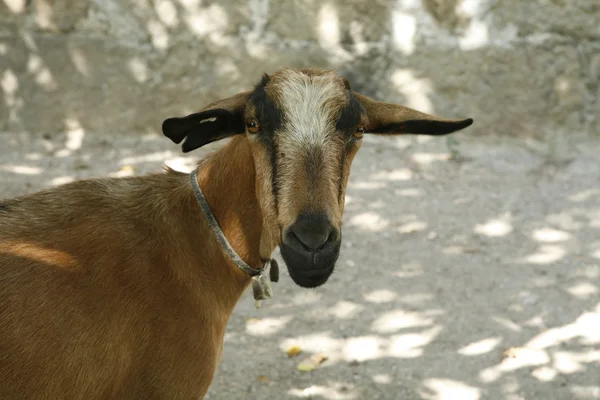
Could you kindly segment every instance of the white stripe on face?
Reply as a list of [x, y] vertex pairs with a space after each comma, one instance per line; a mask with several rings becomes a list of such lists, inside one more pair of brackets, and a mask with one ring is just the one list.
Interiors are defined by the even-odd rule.
[[271, 93], [281, 110], [283, 120], [280, 129], [274, 133], [278, 152], [277, 167], [279, 190], [279, 212], [284, 225], [292, 222], [300, 212], [308, 211], [327, 212], [331, 221], [337, 222], [339, 218], [338, 202], [339, 182], [342, 173], [343, 139], [340, 133], [336, 132], [336, 121], [341, 109], [347, 103], [347, 94], [344, 85], [335, 74], [309, 75], [296, 71], [289, 70], [272, 80]]
[[335, 131], [335, 113], [339, 109], [332, 100], [344, 98], [343, 88], [336, 79], [332, 79], [331, 75], [310, 76], [296, 71], [289, 71], [281, 81], [277, 82], [277, 90], [285, 121], [282, 127], [285, 137], [280, 139], [292, 148], [307, 150], [316, 147], [323, 149], [329, 138]]

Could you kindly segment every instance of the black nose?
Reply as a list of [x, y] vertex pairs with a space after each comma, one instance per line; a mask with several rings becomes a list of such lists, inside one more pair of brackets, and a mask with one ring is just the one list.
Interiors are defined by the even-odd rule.
[[335, 240], [335, 230], [331, 224], [326, 214], [322, 213], [304, 213], [299, 215], [295, 222], [289, 227], [288, 234], [294, 242], [294, 238], [308, 251], [312, 252], [320, 249], [329, 241]]

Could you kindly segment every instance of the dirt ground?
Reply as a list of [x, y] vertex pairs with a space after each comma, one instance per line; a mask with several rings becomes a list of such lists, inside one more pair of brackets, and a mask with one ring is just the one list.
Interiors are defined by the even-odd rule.
[[[327, 284], [313, 291], [294, 286], [278, 254], [283, 276], [274, 287], [274, 297], [255, 310], [250, 290], [242, 298], [229, 322], [223, 359], [207, 398], [232, 400], [271, 399], [386, 399], [468, 400], [487, 399], [600, 399], [600, 141], [588, 139], [553, 140], [548, 143], [511, 139], [470, 139], [467, 130], [455, 136], [460, 144], [450, 153], [445, 138], [368, 138], [355, 161], [347, 195], [343, 249], [335, 271]], [[185, 156], [169, 140], [153, 135], [120, 137], [98, 136], [76, 130], [50, 137], [0, 133], [0, 197], [9, 197], [79, 179], [110, 175], [141, 174], [159, 169], [163, 163], [187, 172], [204, 153], [221, 146], [220, 142]], [[297, 370], [298, 364], [316, 353], [328, 358], [310, 373]], [[297, 357], [288, 357], [286, 350], [295, 344], [303, 350]]]

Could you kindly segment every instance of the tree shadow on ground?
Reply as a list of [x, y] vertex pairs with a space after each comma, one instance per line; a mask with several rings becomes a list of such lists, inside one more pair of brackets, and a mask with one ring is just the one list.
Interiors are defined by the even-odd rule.
[[[255, 399], [269, 392], [269, 384], [288, 392], [285, 398], [362, 399], [435, 399], [530, 398], [559, 399], [596, 398], [600, 393], [598, 384], [600, 352], [600, 275], [599, 192], [588, 188], [600, 178], [597, 160], [586, 158], [595, 176], [577, 174], [578, 166], [555, 168], [532, 156], [503, 161], [495, 148], [475, 151], [468, 162], [454, 164], [438, 142], [429, 152], [416, 145], [403, 150], [375, 143], [360, 155], [353, 168], [344, 231], [346, 244], [336, 273], [325, 286], [309, 293], [290, 285], [281, 285], [273, 302], [256, 313], [248, 302], [242, 302], [232, 322], [226, 357], [233, 362], [219, 376], [222, 390], [226, 381], [257, 364], [266, 365], [254, 374], [273, 374], [272, 383], [248, 382]], [[297, 344], [309, 353], [324, 353], [330, 358], [321, 369], [308, 374], [294, 370], [300, 359], [287, 360], [286, 347]], [[266, 359], [278, 359], [272, 363], [233, 361], [245, 345]], [[258, 342], [249, 340], [246, 335], [256, 336]], [[247, 320], [250, 315], [260, 321]]]
[[[285, 264], [277, 254], [283, 273], [272, 300], [265, 301], [258, 311], [247, 292], [233, 314], [227, 332], [223, 359], [208, 398], [222, 399], [295, 398], [332, 399], [585, 399], [597, 397], [600, 353], [600, 233], [600, 191], [594, 189], [600, 177], [600, 165], [595, 159], [600, 143], [592, 141], [576, 146], [577, 160], [565, 165], [548, 164], [545, 158], [523, 147], [523, 143], [487, 143], [462, 137], [460, 162], [452, 159], [442, 140], [367, 138], [353, 166], [347, 197], [343, 249], [334, 274], [324, 286], [311, 291], [296, 287], [285, 272]], [[196, 159], [222, 145], [218, 142], [191, 155], [180, 156], [178, 147], [157, 136], [87, 138], [79, 148], [69, 151], [69, 136], [45, 140], [25, 135], [2, 135], [3, 143], [9, 143], [0, 163], [3, 198], [75, 180], [99, 176], [119, 176], [157, 171], [163, 162], [180, 170], [190, 170]], [[328, 360], [310, 373], [297, 371], [297, 364], [312, 354], [324, 354]], [[303, 352], [290, 359], [285, 350], [297, 344]]]

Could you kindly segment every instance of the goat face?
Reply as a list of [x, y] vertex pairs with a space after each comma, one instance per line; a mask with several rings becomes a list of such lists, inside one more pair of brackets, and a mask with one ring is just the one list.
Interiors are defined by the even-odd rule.
[[184, 139], [183, 151], [187, 152], [213, 141], [236, 134], [245, 134], [251, 147], [256, 171], [256, 191], [264, 216], [263, 226], [276, 237], [291, 277], [300, 287], [317, 287], [326, 282], [333, 271], [340, 250], [345, 191], [352, 161], [360, 146], [363, 133], [388, 134], [410, 133], [436, 135], [451, 133], [471, 125], [472, 120], [444, 120], [398, 105], [378, 102], [352, 91], [349, 82], [332, 71], [311, 69], [283, 69], [270, 76], [266, 74], [253, 90], [211, 104], [198, 113], [182, 118], [170, 118], [163, 123], [163, 133], [177, 144]]
[[345, 188], [351, 162], [360, 145], [360, 135], [355, 133], [363, 127], [364, 119], [360, 103], [352, 97], [344, 80], [331, 71], [298, 70], [284, 70], [262, 80], [251, 94], [245, 114], [246, 129], [255, 154], [255, 162], [261, 181], [269, 186], [271, 199], [269, 212], [275, 215], [279, 232], [281, 252], [293, 280], [302, 287], [314, 287], [323, 284], [331, 274], [339, 254]]

